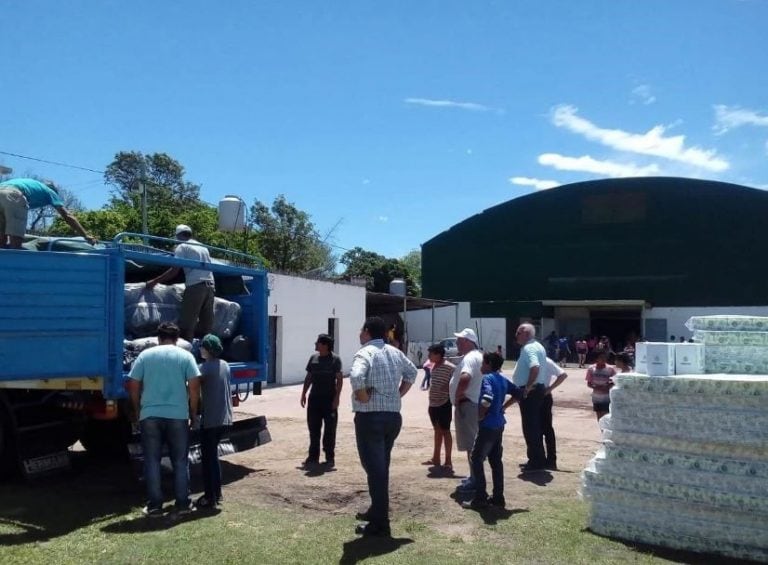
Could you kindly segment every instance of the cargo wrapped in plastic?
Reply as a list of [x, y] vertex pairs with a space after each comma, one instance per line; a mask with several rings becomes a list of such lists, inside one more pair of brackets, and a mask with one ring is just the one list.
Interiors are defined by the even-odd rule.
[[755, 332], [768, 331], [768, 317], [736, 315], [715, 315], [711, 316], [695, 316], [690, 318], [685, 325], [691, 331], [697, 330], [718, 331], [744, 331]]
[[234, 336], [238, 328], [241, 314], [241, 308], [239, 304], [235, 302], [231, 302], [221, 298], [216, 297], [214, 301], [214, 314], [213, 333], [223, 339], [228, 339]]
[[129, 336], [136, 338], [152, 336], [156, 334], [158, 326], [164, 322], [177, 322], [184, 289], [184, 285], [158, 285], [148, 290], [145, 283], [137, 283], [135, 284], [126, 284], [124, 292], [125, 320], [125, 333]]

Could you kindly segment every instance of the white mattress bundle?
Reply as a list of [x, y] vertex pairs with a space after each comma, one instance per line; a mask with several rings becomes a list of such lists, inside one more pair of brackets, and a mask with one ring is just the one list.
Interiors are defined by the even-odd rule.
[[622, 374], [615, 377], [616, 385], [611, 391], [611, 413], [600, 421], [603, 428], [603, 446], [583, 472], [583, 495], [590, 505], [589, 528], [599, 534], [636, 542], [768, 562], [768, 375], [681, 375], [669, 377], [653, 377], [637, 374]]
[[[169, 285], [158, 285], [147, 291], [145, 283], [125, 284], [124, 291], [125, 319], [125, 332], [136, 339], [155, 335], [159, 324], [165, 322], [178, 322], [182, 298], [185, 288], [183, 284]], [[238, 303], [215, 297], [214, 302], [214, 322], [213, 333], [223, 339], [232, 338], [236, 333], [240, 320], [241, 308]]]
[[694, 340], [705, 345], [705, 372], [716, 374], [768, 374], [768, 317], [727, 315], [723, 316], [691, 317], [685, 325], [692, 331]]

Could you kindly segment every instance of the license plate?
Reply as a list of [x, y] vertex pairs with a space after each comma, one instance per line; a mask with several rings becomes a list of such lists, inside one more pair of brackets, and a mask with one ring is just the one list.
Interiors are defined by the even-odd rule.
[[63, 451], [58, 453], [50, 454], [45, 456], [27, 459], [22, 461], [24, 473], [27, 477], [32, 477], [55, 470], [70, 469], [70, 460], [68, 452]]

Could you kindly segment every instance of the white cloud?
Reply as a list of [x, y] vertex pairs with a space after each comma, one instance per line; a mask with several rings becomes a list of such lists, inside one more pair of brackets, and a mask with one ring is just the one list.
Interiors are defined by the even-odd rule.
[[559, 182], [552, 180], [545, 180], [527, 177], [511, 177], [508, 181], [512, 184], [523, 186], [529, 186], [534, 188], [537, 190], [544, 190], [560, 186]]
[[719, 156], [715, 150], [708, 150], [697, 147], [685, 147], [685, 136], [681, 135], [665, 137], [666, 126], [657, 125], [645, 133], [639, 134], [616, 129], [604, 129], [577, 115], [578, 109], [569, 105], [559, 105], [552, 110], [551, 119], [553, 124], [579, 134], [588, 139], [617, 150], [639, 154], [660, 157], [717, 172], [726, 171], [731, 165], [726, 159]]
[[636, 101], [642, 104], [647, 105], [653, 104], [656, 100], [656, 97], [652, 93], [650, 86], [645, 84], [641, 84], [632, 89], [632, 97], [633, 95], [632, 104]]
[[747, 125], [762, 127], [768, 127], [768, 116], [757, 111], [735, 106], [715, 105], [715, 125], [712, 127], [716, 134], [720, 135], [725, 133], [732, 129]]
[[429, 99], [421, 98], [407, 98], [403, 101], [408, 104], [430, 107], [449, 108], [455, 108], [472, 111], [488, 111], [493, 110], [493, 108], [480, 104], [472, 102], [462, 102], [450, 100]]
[[388, 222], [388, 216], [384, 216], [382, 215], [377, 217], [378, 221], [384, 223]]
[[558, 170], [586, 172], [614, 178], [627, 177], [652, 176], [662, 174], [657, 164], [641, 166], [631, 163], [621, 163], [605, 160], [597, 160], [590, 156], [570, 157], [554, 153], [545, 153], [538, 157], [538, 164], [552, 167]]

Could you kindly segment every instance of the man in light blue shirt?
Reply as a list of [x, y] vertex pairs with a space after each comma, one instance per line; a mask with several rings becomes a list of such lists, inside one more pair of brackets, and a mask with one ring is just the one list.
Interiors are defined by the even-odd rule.
[[92, 244], [96, 243], [96, 239], [89, 235], [74, 216], [69, 213], [52, 183], [46, 184], [31, 178], [17, 178], [0, 182], [0, 248], [20, 249], [26, 229], [28, 210], [42, 208], [48, 205], [53, 206], [65, 222], [75, 231]]
[[197, 414], [200, 394], [200, 372], [194, 356], [190, 353], [176, 346], [179, 335], [179, 327], [171, 323], [162, 323], [158, 329], [158, 346], [142, 351], [136, 360], [129, 375], [128, 387], [135, 413], [140, 423], [142, 448], [144, 457], [144, 474], [148, 495], [148, 503], [144, 510], [145, 515], [152, 517], [162, 516], [161, 462], [163, 442], [167, 444], [174, 474], [175, 514], [179, 515], [190, 512], [188, 457], [188, 433], [190, 422]]
[[523, 432], [527, 447], [528, 462], [522, 466], [523, 472], [536, 472], [545, 470], [546, 463], [540, 418], [541, 408], [548, 384], [547, 357], [545, 348], [535, 340], [535, 329], [533, 325], [525, 323], [519, 326], [516, 333], [517, 343], [521, 346], [520, 355], [515, 368], [512, 379], [514, 384], [524, 389], [524, 397], [520, 404]]

